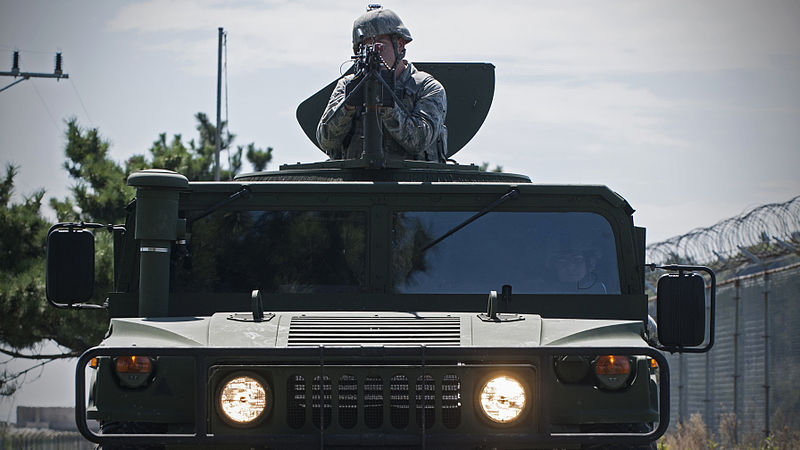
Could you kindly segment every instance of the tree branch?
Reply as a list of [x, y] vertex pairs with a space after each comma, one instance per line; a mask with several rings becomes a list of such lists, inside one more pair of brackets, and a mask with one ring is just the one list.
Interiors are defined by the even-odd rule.
[[31, 371], [41, 367], [45, 365], [54, 361], [54, 358], [46, 361], [39, 363], [27, 369], [11, 374], [7, 372], [3, 372], [3, 376], [8, 378], [4, 378], [3, 381], [6, 382], [14, 380]]
[[39, 355], [34, 354], [32, 355], [24, 354], [10, 350], [0, 348], [0, 353], [17, 358], [33, 359], [35, 360], [48, 359], [52, 360], [57, 359], [77, 358], [81, 354], [76, 352], [72, 352], [57, 354], [45, 354], [47, 355], [37, 354]]

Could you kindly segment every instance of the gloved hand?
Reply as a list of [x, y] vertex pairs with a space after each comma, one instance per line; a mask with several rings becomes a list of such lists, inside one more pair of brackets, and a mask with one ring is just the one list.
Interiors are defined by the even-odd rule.
[[365, 102], [364, 93], [364, 84], [356, 92], [355, 89], [363, 78], [363, 74], [355, 77], [346, 84], [345, 89], [345, 105], [353, 107], [358, 107], [362, 106]]
[[394, 106], [394, 100], [391, 92], [394, 88], [395, 84], [395, 72], [388, 70], [381, 70], [380, 75], [389, 87], [389, 90], [381, 83], [382, 89], [381, 103], [384, 108], [390, 108]]

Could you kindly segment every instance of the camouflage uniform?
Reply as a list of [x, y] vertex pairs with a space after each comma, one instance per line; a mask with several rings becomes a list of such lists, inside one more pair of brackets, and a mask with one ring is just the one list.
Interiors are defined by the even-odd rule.
[[[444, 87], [428, 73], [417, 71], [413, 64], [409, 64], [395, 81], [394, 91], [405, 107], [406, 112], [398, 105], [383, 109], [381, 113], [383, 154], [388, 159], [407, 159], [445, 162], [446, 157], [447, 130], [444, 124], [446, 115], [446, 97]], [[316, 135], [320, 147], [333, 159], [349, 159], [362, 157], [363, 149], [362, 143], [364, 112], [363, 105], [349, 111], [341, 105], [345, 98], [346, 86], [355, 76], [348, 75], [340, 79], [318, 124]], [[391, 35], [395, 56], [395, 67], [399, 61], [404, 62], [405, 49], [399, 49], [398, 44], [400, 37], [407, 43], [413, 40], [410, 32], [396, 13], [377, 5], [370, 5], [365, 13], [354, 21], [352, 32], [353, 51], [357, 54], [363, 40], [383, 35]]]
[[[446, 115], [446, 95], [443, 86], [429, 74], [418, 70], [410, 63], [395, 82], [395, 94], [405, 105], [408, 115], [398, 106], [384, 109], [381, 114], [383, 133], [383, 146], [384, 154], [387, 159], [401, 159], [435, 161], [443, 162], [446, 154], [447, 130], [444, 124]], [[358, 158], [362, 156], [363, 116], [363, 107], [348, 111], [345, 107], [337, 109], [345, 97], [345, 86], [355, 75], [347, 75], [339, 80], [318, 125], [316, 136], [321, 148], [333, 159], [343, 159]]]

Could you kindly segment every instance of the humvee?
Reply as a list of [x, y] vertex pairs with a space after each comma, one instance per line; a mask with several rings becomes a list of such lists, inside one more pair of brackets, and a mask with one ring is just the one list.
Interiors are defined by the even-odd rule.
[[[225, 448], [350, 447], [476, 447], [513, 448], [650, 445], [668, 429], [670, 369], [662, 351], [706, 352], [713, 343], [714, 274], [704, 267], [668, 266], [658, 285], [656, 320], [649, 317], [646, 291], [645, 230], [633, 224], [631, 205], [606, 186], [541, 185], [523, 175], [482, 171], [475, 165], [413, 161], [388, 161], [372, 156], [363, 158], [281, 166], [278, 171], [247, 174], [224, 182], [191, 182], [178, 173], [151, 169], [131, 174], [127, 181], [137, 192], [124, 225], [65, 223], [55, 225], [48, 235], [47, 296], [54, 305], [67, 308], [106, 307], [112, 320], [106, 338], [79, 358], [76, 373], [76, 421], [83, 436], [107, 448], [152, 446]], [[416, 64], [437, 77], [448, 90], [448, 157], [466, 144], [486, 117], [494, 89], [494, 66], [471, 64]], [[114, 235], [114, 289], [103, 306], [87, 304], [94, 277], [94, 233], [109, 229]], [[333, 83], [299, 106], [298, 120], [310, 139]], [[99, 433], [88, 422], [99, 421]]]

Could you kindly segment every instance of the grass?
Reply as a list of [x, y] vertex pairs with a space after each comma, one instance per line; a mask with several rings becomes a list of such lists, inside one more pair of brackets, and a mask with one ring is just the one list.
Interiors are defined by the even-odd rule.
[[[762, 433], [751, 430], [744, 430], [734, 414], [723, 414], [719, 420], [718, 430], [710, 430], [704, 422], [700, 414], [692, 414], [688, 421], [677, 424], [673, 431], [669, 432], [657, 442], [659, 450], [710, 449], [757, 449], [761, 450], [784, 449], [800, 449], [800, 431], [787, 425], [774, 426], [769, 436], [764, 437]], [[787, 423], [776, 416], [776, 423]], [[740, 437], [735, 437], [738, 428]]]

